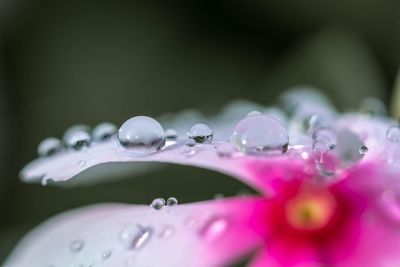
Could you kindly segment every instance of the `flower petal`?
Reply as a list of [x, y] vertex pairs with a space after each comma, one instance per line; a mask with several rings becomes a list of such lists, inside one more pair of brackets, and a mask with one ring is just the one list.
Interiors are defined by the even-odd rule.
[[261, 239], [252, 228], [253, 208], [261, 200], [254, 198], [237, 198], [228, 200], [165, 207], [160, 210], [155, 210], [151, 207], [116, 204], [106, 204], [87, 207], [68, 212], [51, 219], [34, 230], [22, 240], [4, 266], [8, 267], [37, 266], [96, 266], [101, 263], [101, 266], [144, 266], [148, 267], [171, 266], [183, 266], [204, 267], [219, 266], [233, 261], [261, 244]]

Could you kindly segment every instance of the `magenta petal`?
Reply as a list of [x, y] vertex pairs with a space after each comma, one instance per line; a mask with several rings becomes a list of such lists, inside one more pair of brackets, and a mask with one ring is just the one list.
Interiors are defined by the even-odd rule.
[[115, 204], [108, 204], [92, 206], [67, 212], [49, 220], [34, 230], [24, 238], [16, 248], [6, 263], [6, 267], [39, 266], [102, 266], [120, 266], [173, 267], [177, 266], [206, 267], [218, 266], [233, 261], [261, 244], [261, 239], [250, 226], [251, 219], [254, 215], [251, 207], [261, 200], [248, 198], [227, 200], [166, 207], [156, 211], [152, 207]]

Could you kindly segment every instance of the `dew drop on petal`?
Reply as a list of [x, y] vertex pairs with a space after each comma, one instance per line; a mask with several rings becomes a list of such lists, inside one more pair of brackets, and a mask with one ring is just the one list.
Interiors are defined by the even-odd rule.
[[190, 128], [187, 134], [189, 138], [189, 139], [193, 139], [196, 143], [210, 143], [213, 137], [213, 131], [210, 126], [204, 123], [197, 123]]
[[110, 250], [106, 250], [102, 252], [101, 256], [103, 260], [105, 260], [111, 257], [112, 253], [112, 251]]
[[178, 133], [173, 129], [167, 129], [165, 133], [166, 134], [166, 138], [170, 140], [176, 140], [178, 137]]
[[388, 113], [387, 112], [386, 108], [383, 102], [377, 98], [372, 97], [368, 97], [364, 99], [363, 99], [360, 106], [359, 112], [363, 114], [375, 116], [377, 115], [380, 116], [384, 116]]
[[159, 235], [159, 237], [163, 239], [167, 239], [171, 237], [173, 235], [174, 231], [174, 230], [173, 226], [167, 225], [163, 227]]
[[196, 145], [196, 141], [193, 139], [188, 139], [186, 143], [187, 146], [192, 147]]
[[90, 145], [91, 139], [91, 137], [89, 133], [89, 127], [84, 125], [75, 125], [77, 126], [73, 126], [67, 130], [64, 134], [63, 139], [64, 142], [67, 146], [76, 150], [79, 150], [84, 148]]
[[148, 227], [144, 227], [140, 225], [129, 225], [122, 229], [122, 230], [119, 235], [119, 238], [121, 245], [127, 249], [139, 249], [143, 247], [149, 240], [151, 237], [152, 233], [152, 229]]
[[389, 141], [395, 143], [400, 143], [400, 127], [398, 126], [392, 126], [387, 129], [386, 136]]
[[364, 145], [359, 148], [359, 153], [362, 155], [366, 155], [364, 154], [368, 153], [368, 147]]
[[109, 139], [117, 132], [117, 128], [114, 124], [106, 122], [98, 124], [92, 131], [92, 136], [93, 140], [99, 142], [104, 141]]
[[169, 197], [166, 202], [167, 206], [174, 206], [178, 205], [178, 201], [177, 198], [173, 197]]
[[69, 246], [70, 250], [70, 251], [75, 253], [80, 251], [82, 250], [84, 246], [84, 242], [81, 240], [75, 240], [71, 242]]
[[234, 146], [232, 144], [228, 143], [224, 143], [216, 146], [216, 152], [219, 157], [230, 157], [235, 151]]
[[288, 147], [289, 141], [288, 133], [282, 124], [275, 119], [267, 115], [253, 115], [243, 119], [236, 125], [230, 138], [230, 142], [234, 145], [236, 149], [242, 152], [253, 154], [281, 154], [286, 152]]
[[166, 137], [163, 128], [160, 123], [153, 119], [149, 117], [143, 116], [136, 116], [126, 121], [120, 128], [118, 132], [118, 139], [121, 146], [127, 149], [131, 153], [135, 155], [147, 155], [158, 151], [165, 145]]
[[165, 205], [165, 203], [166, 203], [164, 198], [158, 198], [154, 199], [150, 205], [153, 209], [157, 210], [161, 210]]
[[63, 146], [62, 142], [58, 139], [56, 138], [51, 137], [44, 139], [39, 145], [37, 150], [39, 155], [40, 156], [50, 156], [55, 154], [61, 150]]
[[222, 217], [213, 217], [207, 221], [200, 229], [199, 233], [201, 237], [207, 241], [214, 241], [219, 238], [224, 234], [225, 234], [228, 229], [229, 225], [227, 219]]
[[313, 146], [313, 150], [315, 151], [324, 152], [322, 151], [332, 150], [336, 148], [337, 141], [336, 138], [336, 134], [331, 128], [325, 127], [320, 127], [322, 128], [318, 128], [313, 132], [312, 136]]
[[247, 116], [262, 115], [262, 113], [260, 111], [255, 110], [250, 112], [245, 116]]

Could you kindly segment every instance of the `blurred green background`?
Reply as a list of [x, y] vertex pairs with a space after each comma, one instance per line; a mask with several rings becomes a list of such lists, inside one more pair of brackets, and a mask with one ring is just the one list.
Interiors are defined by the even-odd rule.
[[357, 107], [361, 99], [367, 96], [376, 96], [389, 105], [400, 56], [400, 2], [391, 0], [305, 1], [273, 1], [251, 0], [221, 1], [204, 0], [186, 1], [106, 1], [84, 0], [56, 1], [0, 0], [0, 259], [0, 263], [24, 233], [50, 216], [68, 209], [92, 203], [109, 202], [149, 203], [155, 197], [175, 196], [183, 203], [212, 198], [217, 193], [233, 195], [244, 188], [242, 184], [222, 175], [204, 170], [173, 166], [131, 179], [121, 179], [97, 185], [70, 189], [24, 184], [18, 180], [18, 173], [22, 166], [36, 157], [36, 146], [46, 136], [61, 136], [66, 128], [76, 123], [85, 123], [93, 126], [102, 121], [110, 121], [119, 125], [128, 118], [138, 114], [154, 116], [187, 108], [195, 108], [207, 114], [217, 112], [222, 105], [234, 99], [245, 98], [263, 104], [274, 104], [277, 95], [290, 86], [308, 84], [316, 86], [328, 94], [342, 111]]

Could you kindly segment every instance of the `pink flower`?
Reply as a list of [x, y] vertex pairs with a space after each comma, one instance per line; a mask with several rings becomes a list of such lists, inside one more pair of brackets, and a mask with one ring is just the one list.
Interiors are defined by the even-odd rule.
[[94, 129], [91, 137], [85, 128], [77, 127], [67, 132], [63, 140], [70, 148], [62, 149], [58, 139], [48, 139], [39, 146], [41, 157], [28, 165], [21, 173], [22, 179], [29, 182], [40, 181], [44, 184], [50, 181], [68, 183], [78, 174], [77, 182], [87, 182], [100, 177], [104, 170], [113, 169], [109, 162], [165, 162], [203, 167], [229, 174], [254, 187], [261, 195], [220, 199], [192, 204], [178, 204], [172, 197], [166, 205], [161, 198], [154, 201], [152, 207], [120, 204], [106, 204], [87, 207], [61, 214], [35, 229], [22, 240], [4, 265], [8, 267], [31, 266], [74, 266], [203, 267], [224, 266], [251, 254], [250, 267], [300, 267], [331, 266], [400, 267], [400, 129], [394, 121], [374, 111], [374, 106], [368, 106], [367, 111], [375, 114], [353, 113], [338, 115], [325, 98], [309, 91], [291, 92], [282, 97], [291, 117], [275, 109], [266, 109], [247, 102], [228, 107], [219, 116], [207, 120], [208, 124], [195, 124], [206, 119], [195, 113], [185, 113], [164, 121], [164, 125], [170, 125], [174, 130], [165, 131], [157, 121], [147, 117], [136, 117], [123, 124], [117, 135], [112, 124], [104, 124]]

